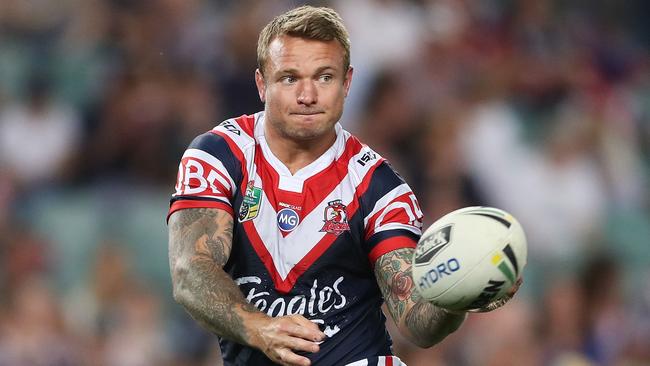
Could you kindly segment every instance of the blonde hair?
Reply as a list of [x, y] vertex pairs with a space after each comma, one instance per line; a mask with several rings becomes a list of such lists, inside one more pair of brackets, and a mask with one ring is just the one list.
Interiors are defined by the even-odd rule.
[[339, 14], [333, 9], [325, 7], [300, 6], [276, 17], [264, 27], [259, 36], [257, 47], [257, 61], [260, 72], [264, 75], [264, 69], [268, 55], [270, 43], [276, 38], [285, 35], [313, 40], [324, 41], [337, 40], [344, 49], [343, 72], [347, 71], [350, 65], [350, 42], [348, 33]]

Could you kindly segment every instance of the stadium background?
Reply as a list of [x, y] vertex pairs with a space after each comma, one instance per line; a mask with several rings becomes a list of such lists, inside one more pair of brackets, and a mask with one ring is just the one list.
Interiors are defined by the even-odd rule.
[[[650, 169], [650, 7], [646, 1], [436, 0], [334, 0], [309, 3], [334, 6], [342, 15], [351, 33], [354, 82], [342, 124], [393, 162], [420, 197], [428, 224], [455, 207], [479, 204], [497, 206], [513, 212], [527, 229], [530, 252], [523, 290], [506, 308], [490, 314], [470, 317], [462, 329], [431, 350], [416, 350], [396, 335], [395, 348], [410, 365], [650, 365], [650, 220], [648, 180]], [[1, 0], [0, 5], [0, 365], [219, 365], [214, 337], [206, 334], [171, 300], [165, 217], [180, 155], [192, 137], [228, 117], [261, 110], [253, 82], [256, 37], [264, 22], [294, 4], [288, 1], [114, 0]]]

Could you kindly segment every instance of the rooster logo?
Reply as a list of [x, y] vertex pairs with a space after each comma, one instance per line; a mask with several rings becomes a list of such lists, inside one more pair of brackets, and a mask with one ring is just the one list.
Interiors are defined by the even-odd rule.
[[341, 199], [330, 201], [324, 211], [324, 225], [320, 231], [321, 232], [326, 232], [337, 236], [345, 231], [349, 231], [349, 227], [347, 219], [346, 205], [342, 204]]

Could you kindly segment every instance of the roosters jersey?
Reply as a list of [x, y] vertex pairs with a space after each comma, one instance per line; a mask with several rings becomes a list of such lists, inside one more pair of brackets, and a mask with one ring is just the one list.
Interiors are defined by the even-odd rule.
[[[319, 353], [304, 353], [317, 365], [342, 365], [369, 358], [391, 355], [391, 340], [385, 326], [385, 319], [380, 307], [383, 301], [373, 270], [374, 263], [381, 256], [395, 249], [415, 246], [421, 234], [422, 214], [412, 190], [384, 159], [337, 124], [335, 143], [318, 159], [293, 174], [272, 153], [264, 137], [264, 112], [228, 120], [194, 140], [183, 155], [169, 213], [186, 208], [218, 208], [231, 212], [234, 218], [233, 243], [230, 257], [224, 268], [239, 286], [247, 300], [261, 311], [275, 317], [299, 313], [316, 323], [328, 337], [321, 345]], [[220, 343], [225, 365], [272, 365], [262, 352], [221, 338]]]

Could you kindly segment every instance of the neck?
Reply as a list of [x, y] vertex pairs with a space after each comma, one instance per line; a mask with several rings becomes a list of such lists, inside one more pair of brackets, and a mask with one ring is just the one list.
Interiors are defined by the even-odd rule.
[[333, 145], [336, 139], [336, 133], [334, 129], [326, 135], [309, 140], [294, 140], [278, 134], [265, 123], [265, 134], [266, 140], [270, 149], [277, 158], [287, 167], [291, 174], [295, 174], [299, 170], [308, 165], [317, 159]]

